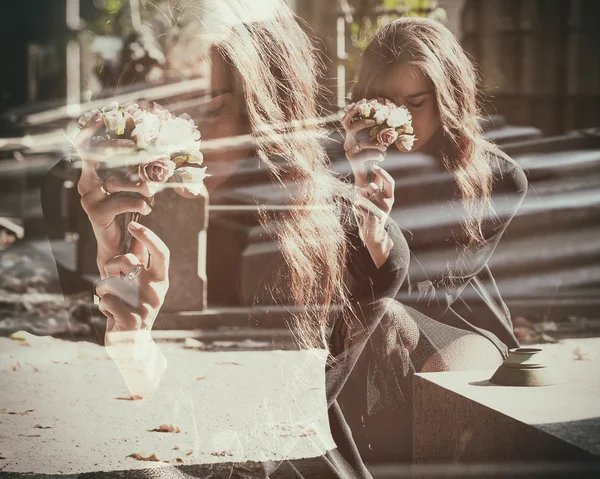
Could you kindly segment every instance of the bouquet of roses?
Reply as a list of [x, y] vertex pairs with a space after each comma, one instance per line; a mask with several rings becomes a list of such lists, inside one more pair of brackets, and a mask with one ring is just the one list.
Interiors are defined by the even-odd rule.
[[407, 152], [411, 150], [415, 139], [412, 123], [412, 118], [410, 113], [406, 107], [402, 106], [398, 106], [389, 100], [380, 98], [381, 99], [362, 99], [355, 103], [348, 105], [345, 109], [346, 112], [356, 106], [359, 113], [352, 118], [351, 123], [364, 119], [373, 119], [377, 123], [369, 132], [370, 139], [378, 142], [387, 146], [395, 143]]
[[[206, 167], [201, 167], [203, 156], [199, 149], [201, 135], [191, 118], [185, 114], [177, 116], [153, 102], [150, 108], [145, 109], [134, 103], [121, 107], [116, 101], [100, 110], [92, 110], [81, 117], [78, 122], [81, 127], [94, 117], [101, 115], [105, 127], [92, 138], [92, 143], [100, 147], [103, 142], [114, 140], [131, 140], [136, 145], [127, 149], [118, 148], [115, 155], [106, 157], [107, 149], [103, 147], [101, 153], [102, 163], [98, 171], [102, 181], [111, 175], [123, 175], [135, 181], [151, 182], [155, 186], [159, 187], [168, 182], [177, 183], [193, 194], [198, 196], [203, 188], [203, 179], [210, 175], [206, 174]], [[127, 228], [122, 228], [125, 235], [122, 239], [123, 253], [130, 252], [132, 240]], [[139, 213], [126, 214], [125, 223], [141, 218]], [[145, 200], [152, 206], [154, 202], [154, 197]]]

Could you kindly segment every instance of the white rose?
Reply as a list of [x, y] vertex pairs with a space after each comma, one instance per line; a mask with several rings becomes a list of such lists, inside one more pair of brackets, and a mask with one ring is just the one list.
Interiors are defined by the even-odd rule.
[[124, 113], [117, 108], [103, 113], [103, 117], [105, 125], [107, 129], [115, 132], [119, 135], [125, 134], [124, 133], [127, 118]]
[[195, 156], [199, 154], [200, 136], [200, 131], [187, 120], [183, 118], [174, 118], [163, 122], [162, 127], [156, 139], [156, 146], [158, 150], [164, 153], [170, 154], [178, 152], [192, 154]]
[[189, 191], [193, 194], [196, 195], [200, 194], [204, 188], [203, 179], [211, 175], [206, 174], [206, 167], [179, 167], [176, 171], [185, 187]]
[[411, 121], [411, 115], [405, 107], [397, 107], [392, 110], [389, 114], [387, 120], [388, 125], [393, 128], [397, 128]]
[[141, 120], [136, 126], [132, 132], [131, 136], [136, 138], [138, 148], [145, 148], [155, 140], [161, 128], [161, 122], [159, 118], [152, 114], [146, 113]]
[[390, 109], [389, 107], [385, 105], [381, 105], [377, 110], [373, 118], [374, 118], [378, 125], [380, 125], [385, 122], [388, 118], [388, 116], [390, 113]]

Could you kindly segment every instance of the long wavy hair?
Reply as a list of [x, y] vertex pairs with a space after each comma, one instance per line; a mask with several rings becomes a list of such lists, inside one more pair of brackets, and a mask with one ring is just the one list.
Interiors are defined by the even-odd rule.
[[363, 54], [357, 80], [352, 93], [354, 99], [376, 97], [382, 79], [393, 65], [409, 62], [420, 68], [433, 84], [443, 133], [443, 140], [440, 152], [445, 168], [454, 175], [466, 213], [463, 225], [469, 244], [484, 242], [483, 221], [491, 206], [490, 198], [493, 180], [492, 163], [501, 154], [496, 146], [485, 139], [479, 121], [479, 107], [477, 99], [478, 76], [473, 65], [455, 37], [448, 29], [438, 22], [428, 19], [413, 17], [402, 17], [381, 28]]
[[318, 120], [318, 78], [322, 67], [311, 39], [287, 5], [280, 0], [256, 1], [250, 0], [209, 0], [200, 2], [199, 14], [205, 24], [204, 39], [208, 38], [229, 65], [242, 86], [246, 111], [257, 154], [273, 182], [293, 187], [289, 189], [285, 208], [273, 209], [259, 207], [258, 216], [261, 223], [278, 245], [284, 261], [273, 296], [294, 307], [294, 333], [297, 340], [305, 347], [323, 347], [326, 343], [326, 330], [334, 305], [350, 307], [345, 280], [345, 260], [348, 248], [344, 219], [348, 213], [342, 200], [351, 196], [351, 187], [347, 187], [330, 171], [326, 154], [321, 144], [325, 132]]

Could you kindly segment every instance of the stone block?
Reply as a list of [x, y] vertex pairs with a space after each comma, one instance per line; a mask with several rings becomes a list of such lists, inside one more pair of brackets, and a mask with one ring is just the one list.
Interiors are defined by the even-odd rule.
[[183, 198], [172, 189], [165, 189], [156, 195], [156, 200], [152, 211], [149, 215], [142, 217], [141, 222], [157, 234], [166, 244], [171, 249], [169, 278], [170, 284], [161, 312], [192, 311], [200, 311], [205, 309], [207, 304], [206, 245], [207, 216], [208, 200], [206, 196], [202, 196], [196, 199]]
[[544, 387], [507, 387], [493, 385], [488, 381], [494, 370], [451, 372], [418, 374], [413, 378], [413, 454], [415, 463], [478, 462], [482, 463], [512, 461], [600, 461], [600, 404], [597, 400], [600, 384], [597, 374], [591, 376], [593, 365], [576, 370], [560, 368], [563, 383]]

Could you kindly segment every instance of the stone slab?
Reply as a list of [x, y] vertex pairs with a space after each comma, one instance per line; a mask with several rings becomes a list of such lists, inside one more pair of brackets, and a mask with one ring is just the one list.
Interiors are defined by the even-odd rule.
[[552, 365], [561, 379], [561, 384], [544, 387], [506, 387], [493, 385], [488, 381], [494, 371], [469, 371], [417, 374], [414, 379], [414, 396], [413, 453], [416, 462], [481, 462], [514, 460], [567, 461], [600, 461], [600, 379], [598, 363], [600, 356], [600, 339], [587, 340], [585, 350], [577, 349], [582, 341], [575, 339], [556, 345], [543, 346], [552, 358]]

